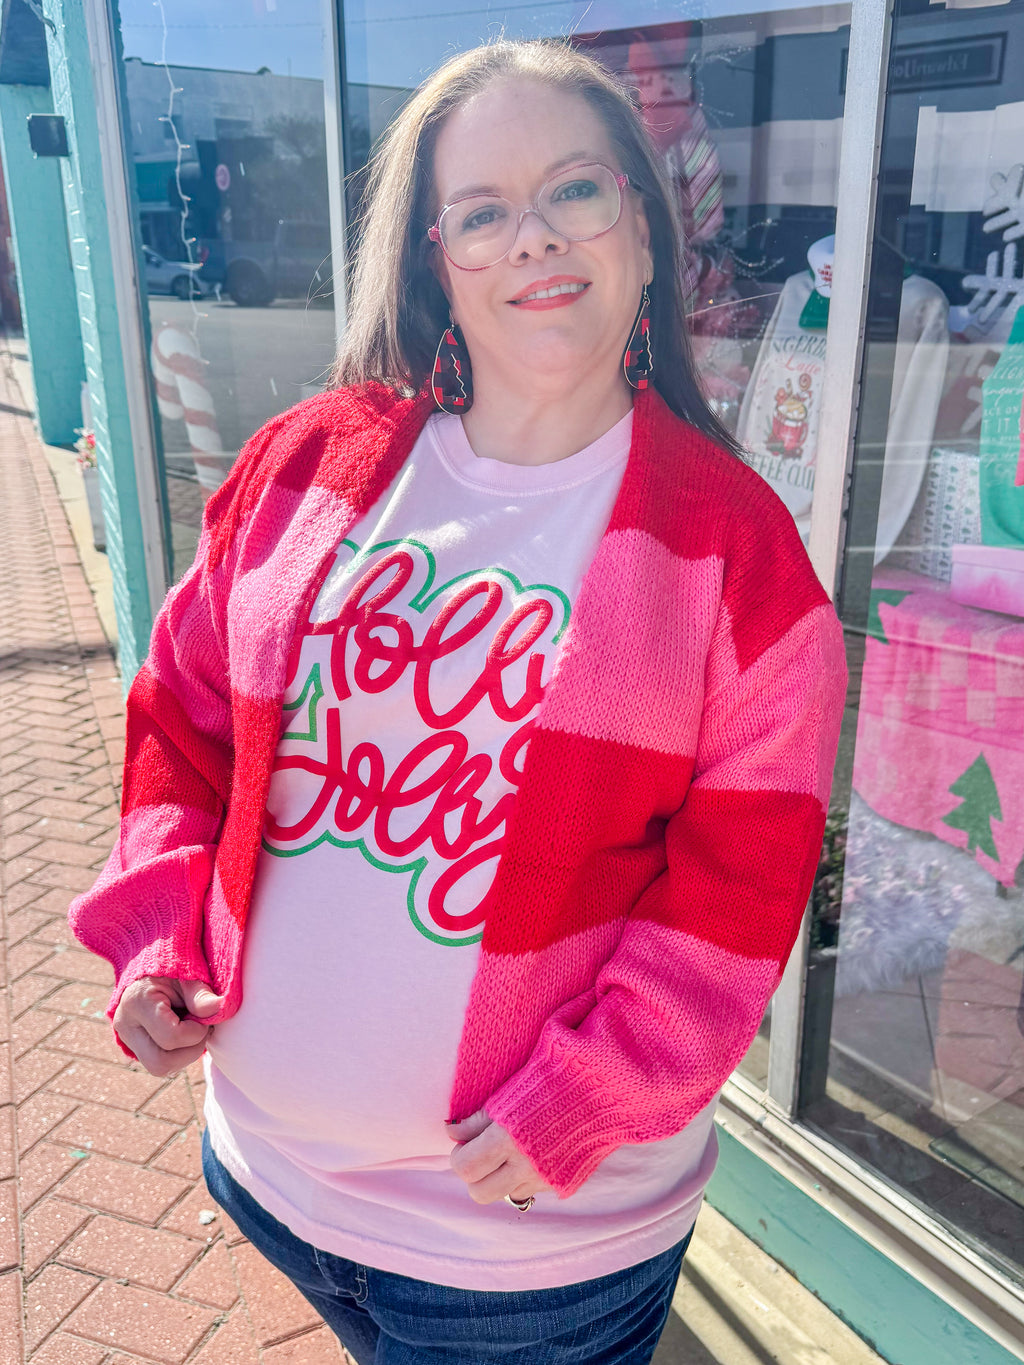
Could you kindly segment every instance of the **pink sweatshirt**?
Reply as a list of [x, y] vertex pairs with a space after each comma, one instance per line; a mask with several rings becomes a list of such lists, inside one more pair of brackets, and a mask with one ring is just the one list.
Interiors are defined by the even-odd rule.
[[[476, 458], [456, 417], [431, 418], [400, 475], [340, 545], [308, 618], [296, 633], [247, 937], [242, 1008], [211, 1034], [206, 1111], [215, 1152], [239, 1182], [296, 1235], [324, 1250], [401, 1274], [470, 1289], [534, 1289], [611, 1273], [666, 1250], [689, 1231], [714, 1162], [713, 1103], [672, 1138], [611, 1153], [568, 1202], [543, 1193], [527, 1217], [503, 1203], [477, 1206], [448, 1164], [452, 1143], [443, 1127], [466, 1005], [478, 962], [485, 902], [515, 798], [517, 757], [535, 718], [581, 579], [607, 523], [627, 461], [632, 414], [598, 441], [569, 459], [532, 468]], [[533, 643], [502, 675], [500, 691], [484, 692], [476, 685], [497, 645], [510, 630]], [[341, 801], [325, 780], [335, 743], [349, 771], [363, 775], [358, 798]], [[338, 650], [337, 622], [374, 597], [375, 615]], [[452, 645], [428, 670], [416, 672], [417, 651], [439, 631]], [[454, 802], [446, 800], [446, 774], [459, 756], [475, 773]], [[386, 798], [403, 771], [411, 792], [398, 803]]]

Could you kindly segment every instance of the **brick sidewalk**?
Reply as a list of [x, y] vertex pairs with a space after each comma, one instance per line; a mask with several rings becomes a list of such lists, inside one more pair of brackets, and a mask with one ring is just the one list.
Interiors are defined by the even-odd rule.
[[123, 729], [120, 682], [43, 455], [11, 375], [0, 374], [0, 821], [0, 870], [6, 987], [0, 1001], [0, 1365], [127, 1365], [134, 1361], [182, 1365], [339, 1365], [341, 1349], [310, 1308], [219, 1213], [210, 1224], [201, 1220], [202, 1210], [214, 1210], [200, 1171], [201, 1074], [199, 1065], [164, 1081], [127, 1062], [113, 1043], [105, 1012], [112, 978], [108, 965], [77, 947], [65, 924], [70, 896], [90, 885], [114, 838]]

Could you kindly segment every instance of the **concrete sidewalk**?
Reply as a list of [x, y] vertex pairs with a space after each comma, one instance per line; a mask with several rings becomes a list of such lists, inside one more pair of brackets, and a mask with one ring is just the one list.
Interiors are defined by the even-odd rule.
[[[16, 373], [17, 341], [0, 352], [0, 844], [4, 971], [0, 1005], [0, 1365], [153, 1365], [338, 1365], [344, 1354], [307, 1304], [245, 1241], [207, 1195], [200, 1170], [201, 1072], [198, 1064], [170, 1081], [152, 1077], [117, 1051], [104, 1015], [112, 977], [107, 965], [74, 944], [64, 918], [71, 895], [90, 885], [114, 838], [123, 732], [120, 680], [67, 518]], [[869, 1365], [879, 1359], [811, 1295], [708, 1208], [704, 1209], [656, 1365], [754, 1365], [774, 1361], [798, 1365]], [[64, 453], [49, 452], [59, 476]]]

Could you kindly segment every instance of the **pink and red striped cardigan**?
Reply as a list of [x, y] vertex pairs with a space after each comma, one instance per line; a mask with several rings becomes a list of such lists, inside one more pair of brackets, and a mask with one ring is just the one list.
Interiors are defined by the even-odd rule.
[[[680, 1131], [718, 1092], [752, 1040], [794, 941], [818, 858], [847, 676], [840, 626], [784, 507], [757, 474], [674, 416], [654, 391], [637, 395], [630, 457], [610, 522], [582, 585], [538, 718], [490, 901], [453, 1082], [451, 1114], [460, 1118], [486, 1106], [561, 1196], [569, 1196], [617, 1146], [654, 1141]], [[232, 1016], [242, 1002], [242, 951], [293, 632], [327, 557], [398, 472], [431, 410], [429, 397], [402, 398], [380, 385], [319, 395], [272, 421], [252, 438], [208, 508], [196, 562], [168, 596], [155, 625], [148, 658], [130, 690], [122, 822], [118, 843], [93, 888], [70, 906], [71, 927], [83, 944], [111, 961], [118, 978], [109, 1014], [129, 983], [147, 974], [204, 980], [227, 997], [220, 1018]]]

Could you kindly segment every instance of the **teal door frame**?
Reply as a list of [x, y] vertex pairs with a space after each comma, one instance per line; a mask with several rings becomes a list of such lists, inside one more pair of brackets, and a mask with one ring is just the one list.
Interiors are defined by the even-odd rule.
[[120, 667], [127, 687], [147, 652], [153, 618], [168, 588], [168, 563], [165, 504], [148, 373], [148, 329], [142, 310], [137, 223], [127, 162], [115, 19], [109, 0], [42, 0], [54, 111], [66, 119], [70, 156], [61, 159], [62, 183], [96, 445], [119, 638]]

